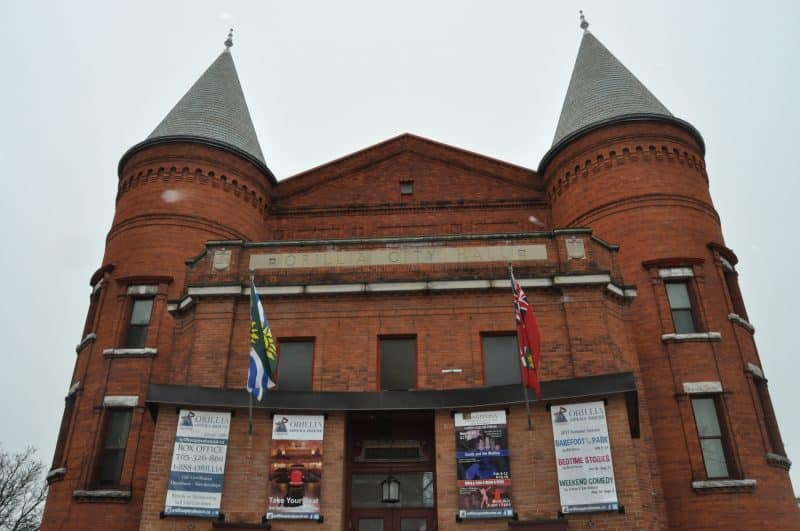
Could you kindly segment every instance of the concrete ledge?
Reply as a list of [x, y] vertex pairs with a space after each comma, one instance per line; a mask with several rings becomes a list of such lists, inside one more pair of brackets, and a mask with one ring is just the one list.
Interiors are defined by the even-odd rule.
[[96, 333], [89, 333], [86, 337], [82, 339], [80, 343], [75, 347], [76, 353], [79, 353], [90, 344], [96, 341]]
[[374, 292], [401, 291], [417, 291], [424, 290], [427, 286], [426, 282], [380, 282], [376, 283], [370, 283], [366, 285], [366, 291]]
[[80, 389], [81, 383], [82, 382], [78, 381], [74, 383], [73, 383], [70, 387], [67, 394], [67, 398], [75, 394]]
[[768, 465], [783, 469], [789, 471], [792, 464], [791, 460], [787, 457], [783, 456], [779, 454], [771, 453], [766, 453], [766, 460]]
[[764, 374], [761, 368], [757, 366], [752, 363], [748, 362], [746, 372], [749, 372], [754, 376], [761, 379], [765, 379]]
[[310, 285], [306, 286], [306, 292], [312, 294], [341, 293], [357, 293], [365, 291], [365, 285], [360, 283], [356, 284], [346, 284], [314, 285]]
[[127, 295], [132, 296], [145, 296], [143, 295], [155, 296], [158, 292], [158, 284], [148, 284], [146, 285], [132, 285], [128, 286], [127, 291]]
[[76, 498], [92, 500], [123, 500], [128, 501], [131, 497], [131, 491], [129, 490], [103, 489], [105, 490], [73, 490], [73, 497]]
[[[261, 286], [257, 287], [258, 295], [287, 295], [300, 294], [304, 293], [304, 287], [300, 285], [289, 285], [287, 286]], [[250, 292], [250, 288], [248, 286], [242, 293], [249, 296]]]
[[491, 284], [489, 280], [464, 280], [460, 281], [432, 281], [428, 282], [428, 288], [432, 290], [465, 289], [487, 289], [491, 287]]
[[47, 473], [46, 477], [46, 481], [49, 483], [63, 479], [65, 475], [67, 470], [64, 466], [60, 468], [56, 468], [52, 469]]
[[556, 285], [570, 285], [593, 284], [606, 284], [610, 283], [611, 279], [610, 275], [606, 274], [592, 274], [588, 275], [558, 275], [553, 277], [553, 283]]
[[138, 407], [138, 396], [132, 395], [106, 395], [103, 400], [103, 407]]
[[684, 394], [698, 394], [721, 393], [723, 391], [721, 383], [717, 381], [705, 381], [701, 382], [687, 382], [683, 383]]
[[103, 356], [109, 358], [121, 358], [144, 357], [155, 357], [158, 353], [156, 348], [145, 347], [147, 348], [130, 348], [108, 349], [103, 349]]
[[221, 286], [206, 286], [188, 287], [188, 295], [208, 296], [229, 295], [242, 295], [242, 287], [239, 285], [223, 285]]
[[669, 268], [659, 269], [659, 278], [689, 278], [693, 277], [693, 269], [686, 267], [679, 267], [677, 268]]
[[753, 490], [756, 486], [758, 480], [752, 479], [730, 479], [728, 480], [716, 480], [696, 481], [692, 482], [692, 488], [697, 491], [712, 490], [725, 490], [746, 491]]
[[[256, 286], [260, 296], [270, 296], [316, 294], [381, 293], [395, 292], [436, 291], [474, 289], [511, 289], [510, 279], [476, 279], [474, 280], [442, 280], [357, 283], [290, 285], [274, 285]], [[618, 286], [612, 283], [609, 274], [592, 274], [588, 275], [560, 275], [552, 277], [526, 278], [517, 279], [523, 288], [544, 288], [556, 285], [604, 285], [607, 290], [621, 297], [630, 298], [636, 297], [637, 293], [635, 288]], [[215, 286], [197, 286], [188, 288], [188, 295], [179, 302], [169, 303], [168, 308], [169, 312], [181, 311], [197, 301], [191, 299], [206, 296], [242, 295], [249, 296], [251, 287], [224, 285]]]
[[728, 314], [728, 319], [732, 322], [744, 328], [752, 334], [755, 330], [753, 325], [749, 322], [737, 314], [733, 313]]
[[681, 342], [704, 341], [721, 341], [721, 332], [706, 332], [704, 333], [694, 333], [682, 334], [670, 333], [661, 335], [662, 342], [666, 343]]
[[91, 291], [92, 295], [93, 295], [100, 291], [105, 285], [105, 279], [101, 278], [94, 286]]

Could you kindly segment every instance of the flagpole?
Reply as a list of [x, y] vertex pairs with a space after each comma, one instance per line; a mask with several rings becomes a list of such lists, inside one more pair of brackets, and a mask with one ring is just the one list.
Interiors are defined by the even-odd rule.
[[248, 435], [251, 436], [253, 435], [253, 398], [252, 393], [248, 392], [249, 400], [249, 416]]
[[[533, 430], [532, 418], [530, 408], [528, 391], [524, 383], [524, 377], [522, 373], [522, 365], [520, 361], [519, 366], [521, 380], [521, 384], [523, 392], [527, 415], [528, 425], [528, 430], [531, 431]], [[516, 292], [515, 281], [513, 273], [513, 267], [511, 263], [509, 263], [509, 270], [511, 282], [512, 293], [516, 296]]]
[[[253, 397], [252, 392], [248, 391], [249, 400], [248, 413], [248, 434], [251, 438], [253, 434]], [[250, 287], [252, 291], [254, 284], [254, 270], [250, 268]], [[252, 301], [252, 292], [250, 298]]]

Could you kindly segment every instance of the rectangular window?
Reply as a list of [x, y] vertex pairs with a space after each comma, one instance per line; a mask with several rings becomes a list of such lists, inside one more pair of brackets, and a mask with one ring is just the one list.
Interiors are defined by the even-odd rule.
[[753, 378], [756, 387], [758, 399], [760, 403], [765, 425], [767, 436], [770, 446], [770, 452], [778, 455], [785, 456], [785, 451], [778, 426], [777, 420], [774, 411], [769, 394], [766, 380], [757, 376]]
[[687, 282], [670, 282], [665, 284], [666, 289], [675, 331], [677, 334], [694, 333], [697, 331], [691, 301], [688, 284]]
[[708, 479], [731, 478], [729, 453], [719, 419], [717, 401], [714, 397], [698, 397], [691, 400], [707, 477]]
[[408, 338], [394, 339], [382, 338], [378, 341], [380, 345], [380, 390], [408, 390], [416, 387], [416, 338]]
[[153, 302], [153, 298], [139, 298], [132, 301], [131, 311], [129, 325], [126, 334], [124, 346], [128, 348], [140, 348], [145, 347], [146, 340], [152, 313]]
[[66, 442], [70, 429], [73, 413], [75, 400], [77, 395], [76, 393], [70, 393], [65, 399], [65, 405], [60, 426], [56, 447], [52, 464], [52, 468], [58, 468], [62, 465]]
[[96, 486], [100, 488], [115, 488], [119, 487], [130, 425], [132, 416], [132, 408], [107, 408], [105, 412], [105, 428], [101, 448], [98, 456], [96, 478]]
[[88, 334], [92, 332], [94, 328], [94, 323], [101, 292], [98, 290], [93, 293], [90, 297], [90, 305], [86, 317], [83, 332], [82, 338], [85, 338]]
[[484, 385], [491, 386], [514, 384], [520, 384], [520, 363], [518, 355], [518, 347], [516, 335], [482, 336], [484, 375]]
[[413, 188], [414, 182], [412, 181], [401, 181], [400, 184], [400, 189], [401, 195], [412, 195], [413, 193]]
[[747, 316], [738, 282], [738, 275], [728, 260], [722, 259], [724, 278], [730, 299], [733, 312], [743, 319], [747, 320]]
[[277, 371], [277, 389], [282, 390], [305, 391], [312, 389], [313, 341], [296, 341], [282, 340], [279, 344], [279, 351]]

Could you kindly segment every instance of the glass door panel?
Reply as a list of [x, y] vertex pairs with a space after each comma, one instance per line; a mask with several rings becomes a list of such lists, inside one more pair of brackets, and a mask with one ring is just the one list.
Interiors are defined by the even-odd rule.
[[374, 518], [370, 517], [368, 518], [358, 518], [357, 523], [358, 521], [357, 527], [358, 531], [389, 531], [384, 528], [384, 518]]
[[428, 531], [427, 520], [426, 518], [406, 518], [400, 517], [400, 531]]

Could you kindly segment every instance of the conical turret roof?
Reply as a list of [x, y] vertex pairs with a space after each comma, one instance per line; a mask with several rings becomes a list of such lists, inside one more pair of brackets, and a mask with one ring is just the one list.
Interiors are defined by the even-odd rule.
[[218, 146], [235, 152], [248, 159], [265, 172], [273, 182], [274, 177], [268, 168], [261, 150], [230, 50], [226, 42], [226, 48], [199, 78], [146, 139], [129, 150], [121, 160], [120, 167], [130, 155], [148, 145], [167, 142], [192, 141]]
[[553, 145], [573, 133], [598, 122], [603, 122], [617, 117], [634, 114], [644, 114], [657, 115], [673, 118], [672, 114], [588, 29], [583, 36], [554, 138]]
[[583, 35], [551, 148], [540, 163], [540, 171], [558, 150], [573, 139], [600, 126], [621, 121], [650, 120], [670, 121], [688, 129], [698, 140], [702, 149], [704, 145], [702, 138], [695, 128], [683, 120], [677, 118], [649, 91], [646, 86], [612, 54], [588, 29], [588, 25], [582, 17]]

